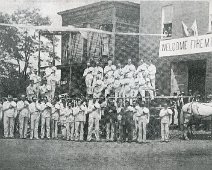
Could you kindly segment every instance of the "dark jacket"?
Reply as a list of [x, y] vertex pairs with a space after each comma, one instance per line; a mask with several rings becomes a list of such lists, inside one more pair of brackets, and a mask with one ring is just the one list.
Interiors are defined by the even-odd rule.
[[134, 114], [132, 110], [129, 109], [129, 107], [125, 107], [124, 110], [123, 116], [122, 119], [122, 123], [124, 124], [128, 123], [132, 123], [133, 121], [133, 114]]
[[105, 122], [108, 123], [112, 121], [113, 123], [117, 121], [117, 111], [115, 106], [113, 105], [110, 105], [106, 106], [106, 107], [104, 111], [104, 114]]

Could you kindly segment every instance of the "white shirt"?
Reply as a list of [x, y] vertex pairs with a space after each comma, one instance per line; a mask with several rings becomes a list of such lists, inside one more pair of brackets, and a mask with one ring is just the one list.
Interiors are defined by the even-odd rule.
[[27, 96], [30, 95], [34, 95], [36, 90], [35, 90], [34, 86], [29, 85], [26, 89], [26, 92]]
[[115, 79], [119, 79], [123, 78], [123, 69], [121, 68], [119, 68], [115, 70], [114, 73], [114, 77]]
[[93, 67], [89, 67], [85, 69], [83, 75], [85, 78], [85, 80], [89, 80], [93, 79], [93, 72], [94, 68]]
[[130, 84], [129, 84], [132, 90], [133, 89], [138, 89], [139, 87], [139, 79], [137, 78], [134, 79], [133, 77], [130, 81]]
[[73, 108], [71, 108], [67, 107], [66, 110], [65, 117], [66, 115], [66, 122], [69, 123], [67, 122], [72, 123], [73, 123], [75, 119], [73, 113]]
[[136, 70], [135, 66], [132, 64], [130, 65], [126, 65], [123, 69], [124, 77], [127, 78], [132, 78], [134, 74], [134, 73]]
[[114, 65], [110, 65], [112, 66], [107, 65], [104, 69], [105, 78], [107, 79], [111, 77], [114, 77], [114, 71], [116, 70], [116, 66]]
[[150, 64], [148, 68], [149, 78], [151, 79], [155, 78], [156, 70], [156, 69], [155, 65], [151, 64]]
[[88, 107], [89, 119], [96, 118], [94, 119], [99, 119], [100, 121], [101, 117], [101, 108], [99, 103], [98, 102], [94, 103], [96, 104], [90, 103]]
[[39, 87], [41, 88], [39, 89], [41, 94], [43, 94], [43, 95], [47, 93], [47, 92], [51, 90], [51, 86], [47, 85], [43, 85]]
[[145, 63], [144, 63], [139, 66], [138, 67], [136, 72], [138, 75], [138, 77], [144, 77], [144, 76], [148, 75], [148, 71], [149, 73], [148, 68], [150, 66]]
[[135, 107], [136, 113], [135, 111], [135, 116], [137, 119], [137, 120], [142, 122], [149, 123], [149, 119], [150, 117], [149, 113], [149, 109], [145, 107], [141, 108], [143, 107], [137, 106]]
[[104, 82], [101, 80], [97, 80], [94, 86], [94, 93], [101, 93], [101, 92], [104, 88]]
[[41, 79], [40, 76], [37, 75], [33, 73], [31, 74], [30, 75], [30, 80], [33, 80], [35, 85], [37, 83], [40, 82]]
[[40, 104], [37, 102], [33, 102], [29, 104], [29, 110], [31, 115], [40, 115], [40, 111], [42, 110]]
[[87, 107], [83, 105], [79, 106], [77, 106], [73, 108], [73, 115], [75, 116], [75, 120], [76, 122], [81, 121], [85, 121], [85, 116], [87, 113], [86, 114], [87, 110]]
[[160, 112], [159, 116], [161, 117], [161, 123], [170, 123], [170, 119], [172, 114], [172, 110], [170, 109], [165, 109], [163, 108]]
[[19, 112], [20, 116], [25, 117], [29, 117], [29, 103], [26, 101], [21, 101], [23, 100], [17, 102], [17, 111]]
[[60, 120], [61, 122], [65, 122], [66, 120], [66, 111], [67, 111], [66, 107], [62, 106], [60, 112]]
[[8, 102], [10, 101], [5, 101], [3, 104], [2, 110], [4, 111], [4, 115], [8, 117], [14, 117], [15, 116], [16, 104], [14, 101]]
[[3, 115], [2, 114], [2, 106], [3, 106], [0, 102], [0, 120], [1, 120]]
[[59, 120], [59, 117], [61, 106], [59, 102], [58, 101], [55, 105], [55, 106], [52, 107], [52, 119], [55, 120]]
[[104, 72], [102, 67], [98, 66], [96, 67], [94, 67], [93, 72], [92, 71], [93, 76], [97, 78], [98, 80], [102, 80], [103, 78], [103, 72]]
[[47, 118], [51, 117], [51, 113], [52, 109], [51, 111], [52, 107], [52, 104], [49, 102], [46, 103], [42, 102], [41, 104], [42, 116], [43, 118]]

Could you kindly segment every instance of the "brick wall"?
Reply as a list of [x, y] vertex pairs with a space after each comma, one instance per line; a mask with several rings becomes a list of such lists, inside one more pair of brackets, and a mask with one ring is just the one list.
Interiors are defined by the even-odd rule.
[[[193, 1], [185, 1], [181, 2], [173, 1], [141, 1], [140, 8], [140, 33], [153, 34], [162, 34], [162, 18], [161, 20], [162, 12], [162, 7], [169, 5], [173, 5], [173, 15], [172, 38], [179, 38], [183, 37], [182, 26], [181, 22], [183, 21], [189, 28], [196, 18], [198, 29], [199, 35], [206, 34], [208, 30], [209, 14], [209, 2]], [[164, 58], [159, 60], [159, 44], [161, 37], [159, 36], [140, 36], [139, 41], [140, 42], [139, 46], [139, 50], [140, 58], [154, 58], [156, 65], [157, 69], [156, 80], [156, 88], [158, 88], [161, 93], [169, 95], [171, 91], [170, 83], [171, 79], [170, 75], [171, 75], [170, 59], [174, 59], [177, 57], [171, 57], [167, 60]], [[212, 79], [207, 78], [207, 82], [211, 81], [212, 84]], [[178, 57], [183, 59], [187, 57], [185, 57]], [[209, 88], [206, 84], [206, 88], [209, 89]]]

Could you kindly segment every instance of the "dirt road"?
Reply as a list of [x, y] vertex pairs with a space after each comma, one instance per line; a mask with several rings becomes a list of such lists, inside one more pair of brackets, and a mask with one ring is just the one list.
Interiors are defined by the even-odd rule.
[[158, 141], [152, 141], [147, 144], [126, 143], [122, 144], [115, 143], [95, 142], [91, 143], [85, 142], [71, 142], [59, 140], [32, 140], [34, 141], [15, 139], [0, 139], [0, 169], [25, 170], [53, 170], [84, 169], [128, 169], [146, 169], [144, 170], [153, 169], [171, 169], [176, 170], [180, 169], [187, 170], [202, 169], [206, 170], [212, 168], [212, 141], [208, 140], [179, 141], [173, 141], [169, 143], [161, 143]]

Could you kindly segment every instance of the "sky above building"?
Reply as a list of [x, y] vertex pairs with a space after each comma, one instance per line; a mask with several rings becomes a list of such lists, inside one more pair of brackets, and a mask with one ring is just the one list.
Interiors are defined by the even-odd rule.
[[[62, 24], [61, 21], [61, 16], [58, 15], [57, 12], [70, 9], [75, 8], [96, 2], [102, 1], [100, 0], [5, 0], [0, 0], [0, 12], [8, 13], [12, 13], [14, 11], [18, 9], [35, 8], [39, 8], [41, 11], [42, 15], [50, 17], [54, 25]], [[140, 3], [140, 0], [129, 0], [132, 2]]]

